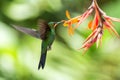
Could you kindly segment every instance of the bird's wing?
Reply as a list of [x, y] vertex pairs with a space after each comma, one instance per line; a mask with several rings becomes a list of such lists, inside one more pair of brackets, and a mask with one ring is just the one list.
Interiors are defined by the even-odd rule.
[[12, 25], [15, 29], [24, 33], [32, 36], [38, 38], [40, 38], [40, 34], [37, 30], [31, 29], [28, 28], [15, 25]]
[[49, 26], [47, 22], [43, 20], [38, 20], [39, 31], [41, 39], [44, 40], [46, 39], [47, 35], [47, 31], [51, 30], [50, 29]]

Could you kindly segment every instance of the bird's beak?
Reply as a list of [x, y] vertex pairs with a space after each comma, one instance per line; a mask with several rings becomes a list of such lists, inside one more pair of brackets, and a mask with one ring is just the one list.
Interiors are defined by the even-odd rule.
[[66, 20], [63, 20], [55, 23], [54, 28], [61, 23], [62, 23]]

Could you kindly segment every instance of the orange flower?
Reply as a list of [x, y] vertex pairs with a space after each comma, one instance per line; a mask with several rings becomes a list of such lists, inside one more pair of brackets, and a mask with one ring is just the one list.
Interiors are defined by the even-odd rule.
[[[91, 28], [92, 32], [87, 38], [84, 42], [82, 46], [83, 49], [84, 47], [85, 51], [89, 48], [95, 43], [97, 43], [97, 48], [99, 44], [100, 43], [101, 45], [102, 41], [103, 30], [106, 29], [111, 33], [114, 33], [118, 38], [119, 36], [119, 35], [115, 29], [114, 29], [112, 21], [115, 21], [120, 22], [120, 19], [112, 17], [107, 16], [105, 13], [105, 12], [102, 11], [99, 7], [96, 1], [97, 0], [93, 0], [93, 2], [91, 6], [93, 6], [95, 11], [95, 16], [93, 20], [88, 23], [88, 26], [90, 30]], [[80, 23], [79, 21], [78, 25]]]
[[99, 22], [98, 17], [97, 19], [97, 15], [96, 14], [94, 20], [89, 22], [88, 27], [90, 29], [94, 31], [97, 27]]
[[89, 28], [94, 31], [97, 27], [99, 24], [100, 20], [100, 16], [98, 11], [97, 10], [96, 8], [95, 10], [96, 14], [95, 12], [95, 16], [92, 22], [91, 20], [88, 25]]
[[74, 18], [71, 18], [69, 13], [70, 12], [66, 11], [66, 16], [69, 20], [64, 21], [64, 24], [63, 25], [68, 27], [68, 33], [71, 35], [73, 35], [74, 31], [74, 29], [72, 25], [78, 22], [80, 17], [82, 16], [78, 16]]
[[82, 16], [78, 16], [74, 18], [71, 18], [70, 15], [69, 11], [67, 9], [66, 13], [66, 17], [70, 20], [66, 20], [63, 25], [66, 26], [67, 26], [72, 23], [73, 24], [78, 22], [80, 17]]
[[93, 11], [93, 7], [91, 5], [86, 12], [82, 14], [80, 18], [78, 23], [76, 24], [75, 29], [78, 28], [79, 25], [90, 15]]
[[81, 49], [84, 48], [86, 52], [86, 49], [87, 51], [89, 47], [90, 48], [96, 41], [97, 43], [97, 48], [100, 42], [101, 45], [102, 41], [103, 30], [102, 26], [104, 25], [100, 24], [102, 25], [98, 25], [100, 26], [94, 30], [87, 38], [84, 42]]
[[[93, 0], [93, 1], [89, 8], [80, 16], [74, 17], [76, 18], [71, 18], [69, 13], [70, 12], [66, 11], [66, 15], [69, 20], [65, 20], [63, 25], [68, 27], [68, 31], [71, 36], [73, 34], [75, 29], [88, 17], [90, 16], [90, 15], [93, 11], [93, 10], [95, 11], [95, 15], [93, 20], [91, 20], [88, 24], [88, 28], [92, 30], [92, 32], [87, 38], [84, 42], [81, 48], [85, 49], [85, 51], [89, 48], [95, 43], [97, 43], [97, 48], [100, 42], [101, 45], [102, 41], [103, 30], [106, 29], [111, 33], [114, 33], [118, 38], [119, 36], [119, 35], [116, 30], [115, 30], [113, 26], [114, 26], [112, 22], [113, 21], [120, 22], [120, 19], [108, 16], [107, 16], [105, 12], [100, 9], [98, 5], [96, 0]], [[72, 25], [75, 24], [75, 26]]]
[[[65, 21], [63, 25], [68, 27], [68, 31], [70, 35], [73, 34], [75, 29], [86, 19], [92, 12], [93, 11], [93, 7], [89, 7], [88, 10], [80, 16], [77, 16], [77, 17], [73, 18], [70, 17], [70, 15], [68, 11], [66, 11], [66, 16], [69, 20]], [[76, 24], [76, 26], [75, 27], [73, 27], [73, 24]], [[76, 23], [77, 23], [77, 24]]]

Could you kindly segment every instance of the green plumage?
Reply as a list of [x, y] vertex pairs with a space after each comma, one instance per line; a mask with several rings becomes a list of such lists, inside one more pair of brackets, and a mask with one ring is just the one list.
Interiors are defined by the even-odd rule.
[[45, 25], [50, 29], [47, 29], [45, 36], [45, 37], [42, 41], [41, 50], [41, 54], [40, 61], [38, 67], [39, 70], [41, 66], [43, 68], [44, 68], [46, 60], [47, 53], [48, 52], [46, 51], [51, 49], [51, 46], [53, 42], [55, 39], [55, 32], [54, 23], [52, 22], [48, 24]]
[[41, 49], [41, 54], [39, 63], [38, 68], [39, 70], [41, 66], [43, 70], [43, 68], [44, 68], [46, 60], [47, 52], [47, 51], [51, 49], [51, 46], [53, 42], [55, 39], [55, 26], [54, 28], [55, 22], [51, 22], [47, 23], [44, 21], [40, 20], [38, 24], [39, 28], [39, 30], [35, 30], [23, 27], [14, 25], [12, 25], [14, 28], [24, 33], [32, 36], [38, 38], [42, 40]]

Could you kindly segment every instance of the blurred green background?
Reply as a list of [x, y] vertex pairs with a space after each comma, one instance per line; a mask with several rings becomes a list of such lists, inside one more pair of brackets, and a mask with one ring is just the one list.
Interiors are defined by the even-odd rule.
[[[43, 19], [48, 21], [59, 21], [63, 19], [66, 19], [65, 12], [67, 10], [69, 10], [71, 14], [71, 17], [74, 17], [83, 13], [88, 7], [91, 3], [91, 0], [0, 0], [0, 80], [120, 80], [120, 40], [117, 39], [114, 35], [110, 35], [108, 31], [104, 29], [103, 42], [101, 47], [100, 45], [97, 49], [95, 44], [88, 50], [84, 56], [82, 56], [83, 50], [78, 50], [82, 45], [82, 44], [85, 39], [90, 33], [91, 32], [87, 27], [88, 22], [93, 18], [93, 15], [86, 20], [80, 26], [75, 32], [74, 36], [69, 36], [67, 32], [67, 28], [62, 25], [58, 26], [56, 30], [56, 39], [52, 47], [52, 51], [48, 51], [46, 65], [43, 71], [42, 69], [38, 70], [37, 68], [39, 60], [41, 48], [40, 49], [41, 41], [41, 40], [32, 37], [28, 35], [26, 35], [12, 28], [9, 24], [15, 24], [31, 28], [37, 28], [37, 20], [39, 19]], [[120, 18], [120, 0], [98, 0], [98, 3], [103, 10], [107, 13], [107, 15]], [[115, 22], [115, 27], [119, 34], [120, 34], [120, 23]]]

